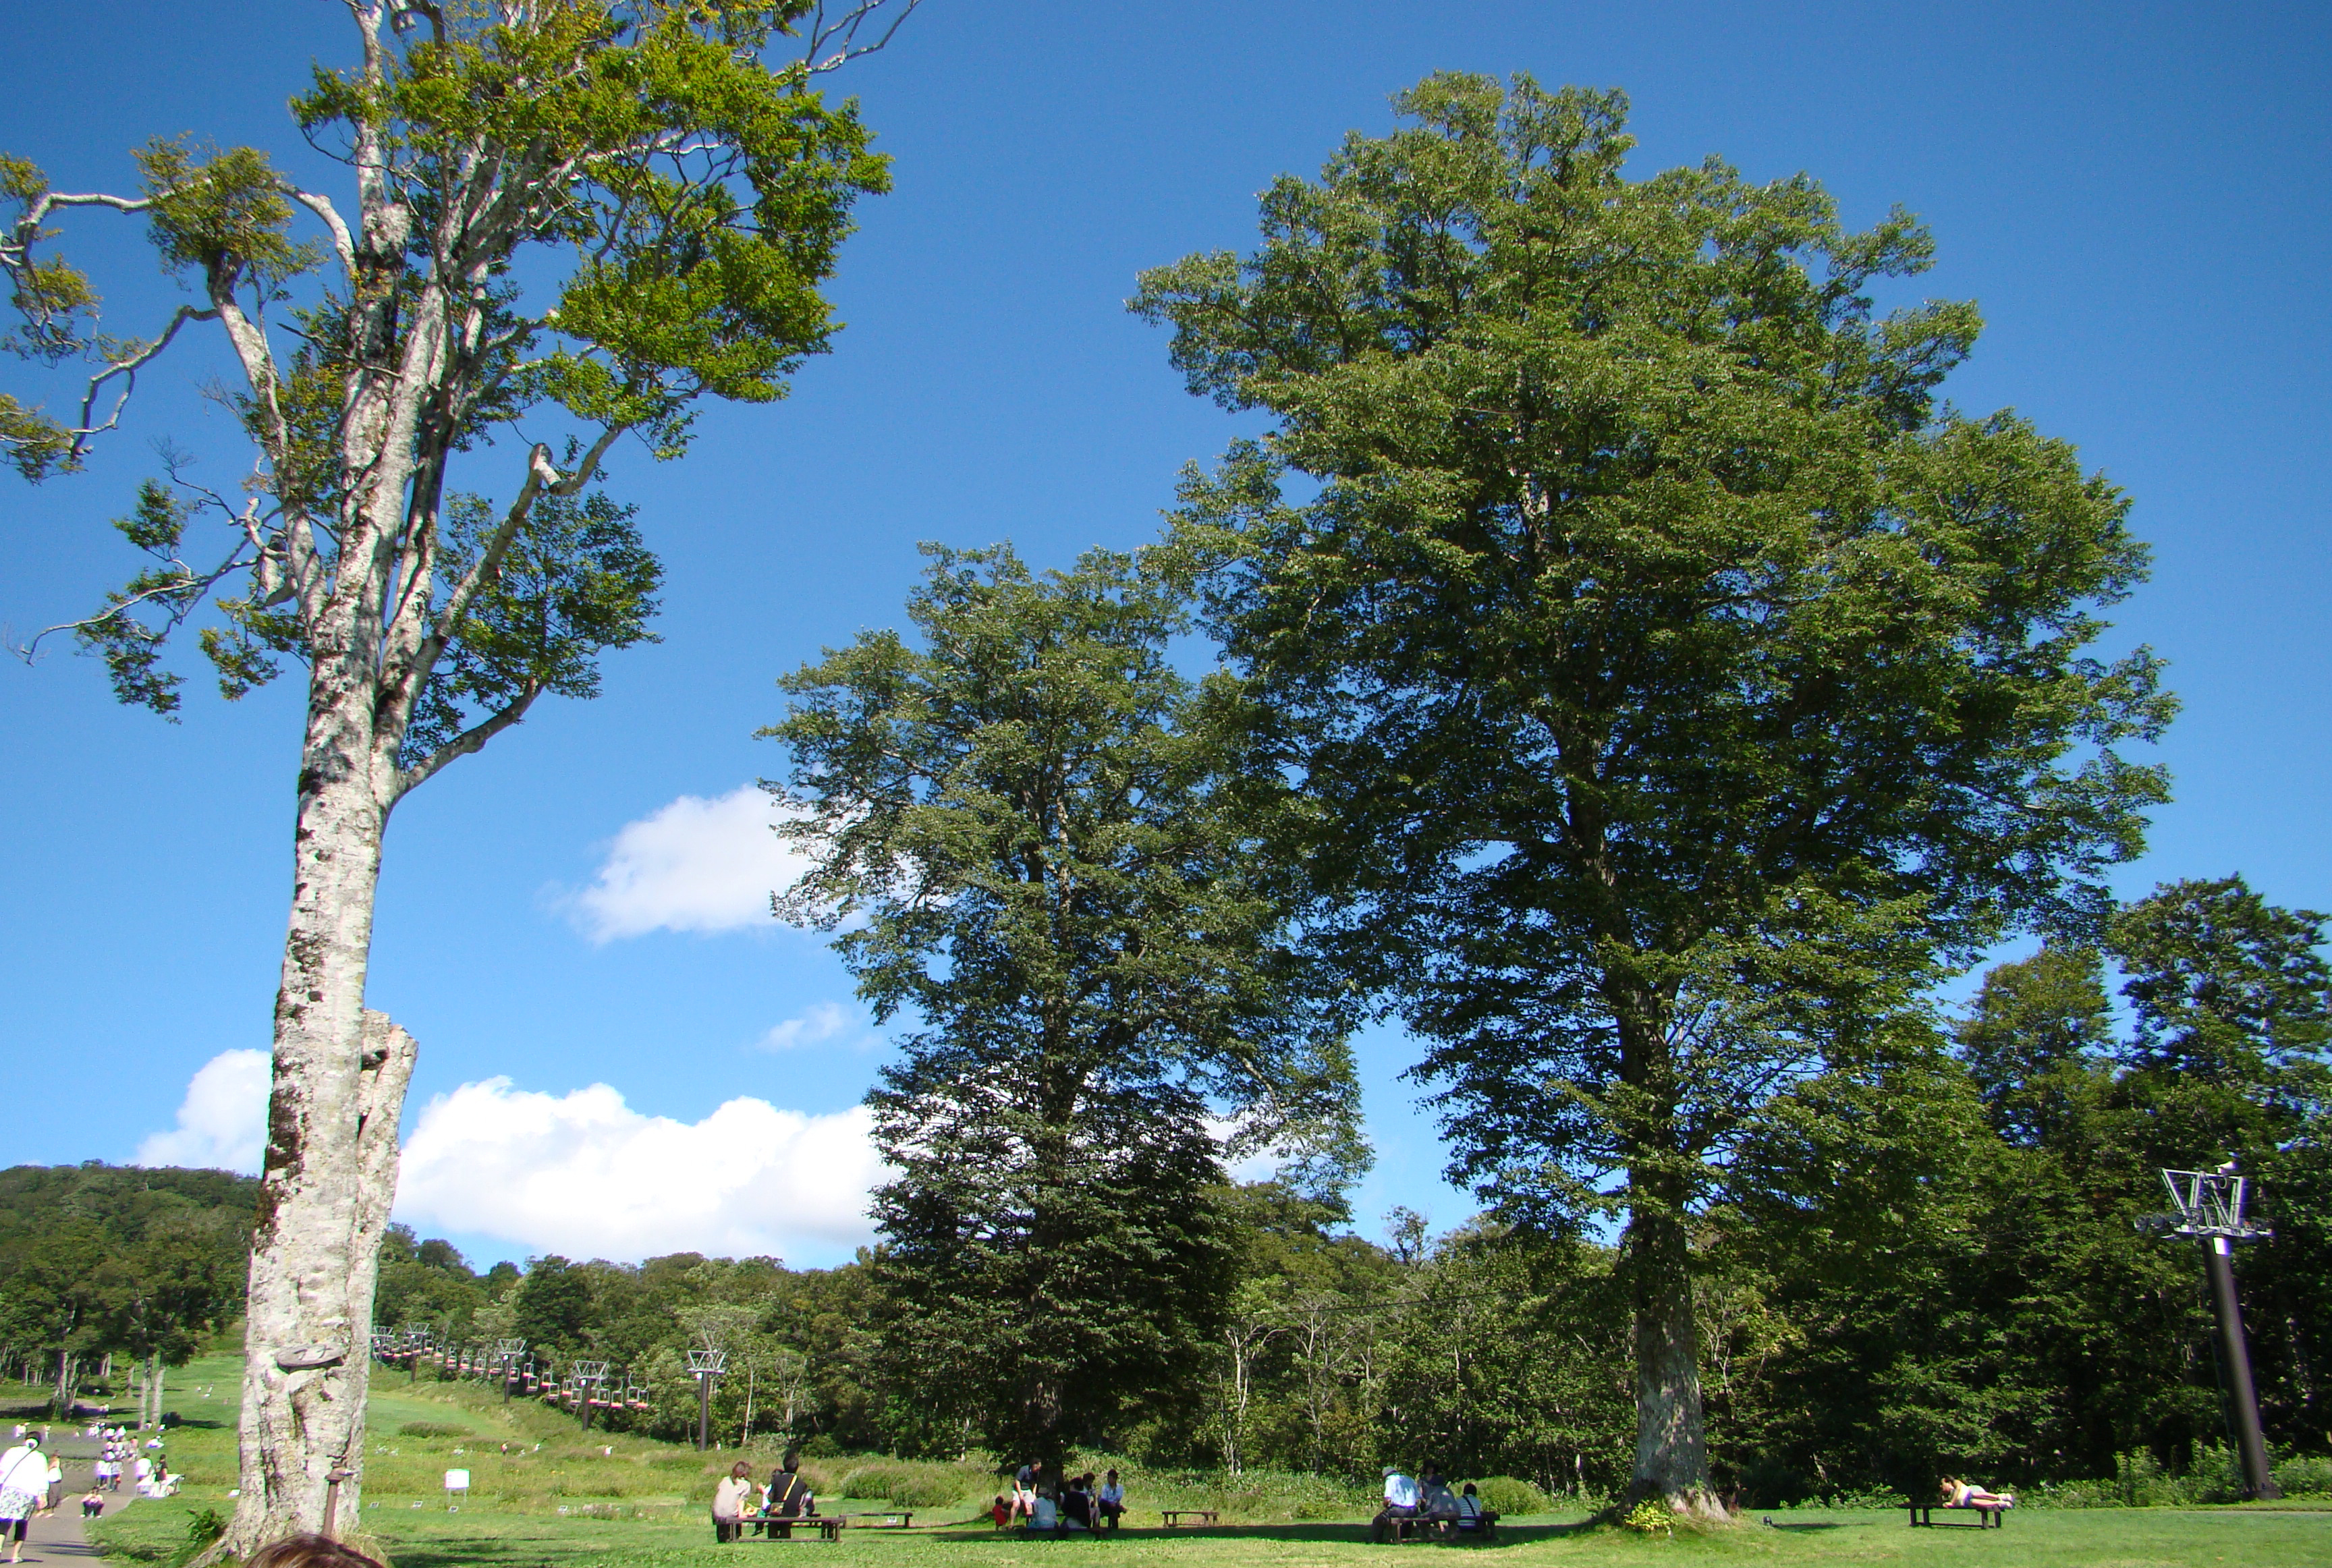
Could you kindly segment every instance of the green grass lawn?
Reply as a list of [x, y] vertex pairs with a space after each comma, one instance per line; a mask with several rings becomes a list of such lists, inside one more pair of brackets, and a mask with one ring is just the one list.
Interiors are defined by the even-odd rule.
[[[939, 1529], [846, 1531], [841, 1541], [712, 1543], [703, 1499], [738, 1451], [702, 1456], [684, 1447], [594, 1432], [537, 1403], [500, 1401], [481, 1386], [423, 1382], [410, 1389], [393, 1373], [376, 1383], [369, 1410], [363, 1535], [400, 1568], [543, 1568], [732, 1564], [801, 1554], [829, 1568], [1034, 1568], [1055, 1554], [1093, 1553], [1172, 1568], [1356, 1568], [1413, 1554], [1474, 1552], [1505, 1563], [1813, 1563], [2159, 1568], [2318, 1568], [2332, 1563], [2332, 1506], [2023, 1511], [2000, 1531], [1909, 1529], [1901, 1513], [1803, 1510], [1750, 1515], [1735, 1527], [1646, 1538], [1560, 1515], [1504, 1523], [1496, 1545], [1370, 1546], [1359, 1507], [1346, 1519], [1228, 1523], [1217, 1531], [1131, 1529], [1117, 1536], [1038, 1542], [980, 1526], [945, 1527], [970, 1515], [978, 1499], [917, 1514]], [[167, 1564], [183, 1557], [189, 1519], [200, 1509], [230, 1510], [235, 1449], [227, 1399], [240, 1374], [235, 1357], [217, 1355], [185, 1369], [167, 1404], [186, 1420], [167, 1442], [171, 1465], [188, 1478], [179, 1498], [139, 1502], [101, 1521], [93, 1534], [110, 1558]], [[469, 1468], [475, 1489], [451, 1512], [438, 1482], [447, 1467]], [[462, 1428], [464, 1435], [415, 1437], [399, 1430], [411, 1423]], [[1136, 1495], [1133, 1519], [1153, 1525], [1161, 1500]], [[870, 1511], [878, 1501], [824, 1498], [828, 1511]], [[751, 1453], [764, 1469], [771, 1454]]]

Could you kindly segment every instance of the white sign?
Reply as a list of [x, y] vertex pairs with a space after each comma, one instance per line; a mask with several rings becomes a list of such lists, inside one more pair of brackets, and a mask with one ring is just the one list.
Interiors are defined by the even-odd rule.
[[450, 1492], [469, 1489], [471, 1485], [470, 1471], [465, 1468], [447, 1469], [444, 1475], [444, 1488]]

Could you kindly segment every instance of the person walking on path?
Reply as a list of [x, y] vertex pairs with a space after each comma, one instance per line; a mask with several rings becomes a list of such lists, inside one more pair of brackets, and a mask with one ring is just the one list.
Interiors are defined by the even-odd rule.
[[0, 1537], [9, 1541], [11, 1564], [21, 1562], [30, 1522], [46, 1496], [49, 1473], [48, 1457], [42, 1449], [38, 1436], [30, 1436], [0, 1456]]

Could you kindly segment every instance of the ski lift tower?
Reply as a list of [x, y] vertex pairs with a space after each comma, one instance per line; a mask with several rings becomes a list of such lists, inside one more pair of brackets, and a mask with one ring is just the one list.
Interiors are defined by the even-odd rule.
[[502, 1401], [507, 1405], [511, 1396], [512, 1382], [518, 1377], [520, 1358], [528, 1344], [524, 1338], [502, 1338], [495, 1341], [494, 1363], [501, 1371]]
[[578, 1361], [572, 1363], [572, 1374], [578, 1388], [581, 1410], [582, 1430], [588, 1431], [592, 1420], [592, 1398], [594, 1389], [606, 1381], [608, 1364], [606, 1361]]
[[688, 1352], [689, 1372], [698, 1382], [700, 1392], [700, 1415], [696, 1448], [702, 1452], [710, 1446], [710, 1398], [713, 1382], [721, 1374], [725, 1364], [725, 1350], [702, 1349]]
[[2150, 1217], [2140, 1225], [2156, 1233], [2192, 1238], [2201, 1243], [2212, 1294], [2228, 1403], [2244, 1477], [2244, 1496], [2269, 1500], [2283, 1496], [2270, 1474], [2231, 1259], [2232, 1243], [2270, 1238], [2271, 1229], [2242, 1217], [2248, 1182], [2232, 1161], [2211, 1172], [2166, 1170], [2160, 1171], [2176, 1212]]

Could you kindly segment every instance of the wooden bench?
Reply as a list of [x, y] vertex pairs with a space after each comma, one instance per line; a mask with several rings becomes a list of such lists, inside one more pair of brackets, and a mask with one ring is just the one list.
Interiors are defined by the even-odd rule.
[[1161, 1515], [1165, 1528], [1176, 1528], [1185, 1518], [1194, 1518], [1200, 1521], [1202, 1526], [1213, 1527], [1219, 1522], [1218, 1510], [1200, 1508], [1161, 1510]]
[[862, 1527], [907, 1529], [912, 1528], [912, 1512], [907, 1510], [862, 1512], [849, 1516], [856, 1521], [884, 1521], [879, 1524], [866, 1525]]
[[[840, 1531], [848, 1524], [846, 1517], [836, 1515], [744, 1515], [741, 1523], [766, 1525], [768, 1540], [787, 1539], [791, 1526], [815, 1526], [822, 1542], [837, 1542]], [[788, 1530], [788, 1535], [780, 1535], [781, 1528]]]
[[[1923, 1503], [1914, 1500], [1907, 1503], [1910, 1527], [1993, 1528], [2003, 1527], [2003, 1516], [2006, 1509]], [[1974, 1513], [1979, 1516], [1974, 1521], [1956, 1519], [1935, 1520], [1931, 1516], [1937, 1511]]]

